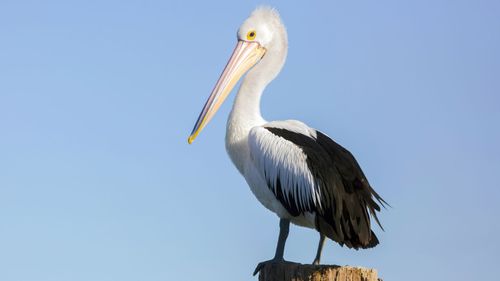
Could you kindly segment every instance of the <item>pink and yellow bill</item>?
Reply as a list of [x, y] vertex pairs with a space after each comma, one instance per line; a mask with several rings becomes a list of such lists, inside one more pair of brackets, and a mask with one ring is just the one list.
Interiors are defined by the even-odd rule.
[[227, 64], [208, 99], [205, 104], [200, 114], [191, 134], [188, 139], [188, 143], [191, 144], [201, 131], [208, 123], [212, 118], [240, 78], [262, 58], [267, 50], [257, 42], [252, 42], [239, 40]]

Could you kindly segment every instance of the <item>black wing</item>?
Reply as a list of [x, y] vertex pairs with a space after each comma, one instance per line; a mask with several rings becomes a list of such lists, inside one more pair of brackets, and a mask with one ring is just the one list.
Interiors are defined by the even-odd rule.
[[[333, 240], [352, 248], [369, 248], [378, 244], [378, 239], [371, 229], [370, 220], [370, 213], [380, 225], [375, 211], [380, 211], [379, 203], [384, 206], [385, 201], [373, 190], [357, 162], [351, 153], [321, 132], [316, 131], [316, 138], [282, 128], [270, 127], [263, 127], [270, 132], [298, 146], [306, 156], [307, 166], [315, 181], [315, 187], [320, 195], [320, 204], [313, 204], [316, 215], [316, 226], [317, 230]], [[298, 212], [311, 211], [300, 208], [278, 194], [277, 197], [292, 215], [297, 215]], [[271, 190], [283, 189], [283, 187], [270, 186]]]

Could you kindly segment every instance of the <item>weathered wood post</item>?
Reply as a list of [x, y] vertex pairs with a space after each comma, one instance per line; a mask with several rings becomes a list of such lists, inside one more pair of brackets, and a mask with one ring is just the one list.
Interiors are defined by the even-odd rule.
[[280, 263], [272, 263], [268, 264], [261, 269], [259, 273], [259, 281], [381, 281], [378, 277], [377, 270], [359, 267], [328, 265], [307, 265], [289, 262], [282, 262]]

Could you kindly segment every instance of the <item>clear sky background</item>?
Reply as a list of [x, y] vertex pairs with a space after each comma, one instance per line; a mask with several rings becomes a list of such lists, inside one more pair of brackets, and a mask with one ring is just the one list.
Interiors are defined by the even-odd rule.
[[[393, 206], [380, 215], [386, 231], [374, 228], [382, 243], [372, 250], [352, 251], [329, 241], [323, 252], [323, 263], [374, 267], [385, 280], [495, 280], [500, 248], [500, 2], [495, 0], [325, 1], [308, 5], [301, 1], [42, 1], [1, 0], [0, 5], [0, 281], [217, 280], [257, 280], [250, 276], [256, 264], [273, 256], [278, 233], [278, 218], [260, 205], [226, 155], [224, 144], [225, 124], [234, 93], [192, 146], [186, 140], [206, 99], [236, 43], [236, 29], [257, 5], [268, 4], [278, 8], [289, 32], [289, 56], [281, 75], [268, 87], [262, 101], [262, 113], [267, 120], [298, 119], [328, 134], [355, 154], [374, 188]], [[318, 236], [314, 230], [292, 227], [284, 255], [289, 260], [308, 263], [314, 259]]]

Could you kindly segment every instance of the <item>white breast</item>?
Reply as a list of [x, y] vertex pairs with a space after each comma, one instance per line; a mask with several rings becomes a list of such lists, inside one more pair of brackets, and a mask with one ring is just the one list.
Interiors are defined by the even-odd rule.
[[292, 217], [278, 200], [269, 188], [265, 180], [260, 173], [256, 168], [251, 161], [248, 161], [243, 175], [245, 178], [250, 188], [260, 203], [264, 205], [268, 209], [275, 213], [281, 218], [287, 218], [291, 219]]
[[250, 155], [250, 149], [248, 139], [248, 133], [245, 134], [241, 131], [248, 131], [241, 128], [232, 127], [228, 122], [228, 129], [226, 137], [226, 148], [231, 160], [245, 179], [252, 192], [261, 204], [281, 218], [290, 219], [292, 223], [306, 227], [315, 228], [315, 215], [308, 212], [296, 217], [291, 216], [267, 185], [266, 181], [258, 169], [251, 160]]

